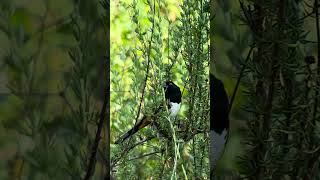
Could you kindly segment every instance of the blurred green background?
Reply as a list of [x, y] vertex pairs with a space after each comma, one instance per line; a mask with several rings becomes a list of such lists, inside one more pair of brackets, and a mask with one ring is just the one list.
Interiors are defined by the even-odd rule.
[[[103, 100], [103, 88], [105, 80], [105, 68], [106, 38], [107, 28], [105, 24], [107, 20], [106, 13], [102, 1], [52, 0], [2, 0], [0, 4], [0, 118], [0, 179], [81, 179], [86, 171], [89, 152], [96, 128], [97, 116]], [[100, 157], [97, 165], [104, 166]], [[104, 139], [102, 143], [106, 148], [106, 143]], [[97, 172], [104, 172], [97, 168]], [[99, 175], [95, 174], [95, 180]]]
[[[215, 60], [211, 65], [211, 69], [218, 77], [222, 79], [230, 98], [235, 87], [236, 81], [239, 76], [240, 70], [244, 64], [253, 40], [252, 34], [247, 25], [241, 20], [244, 19], [244, 14], [240, 6], [240, 2], [244, 2], [246, 9], [250, 5], [252, 10], [254, 10], [253, 3], [259, 4], [259, 1], [243, 1], [219, 0], [215, 2], [214, 12], [215, 16], [213, 29], [214, 33], [213, 37], [215, 49]], [[232, 174], [238, 174], [241, 170], [246, 168], [239, 166], [240, 158], [251, 153], [245, 150], [248, 146], [244, 142], [246, 138], [245, 134], [248, 132], [246, 123], [250, 124], [249, 120], [255, 118], [254, 114], [246, 112], [244, 107], [248, 105], [250, 96], [245, 93], [249, 91], [249, 87], [242, 83], [241, 82], [230, 114], [231, 134], [226, 150], [218, 167], [221, 171], [219, 172], [223, 175], [222, 171]], [[300, 53], [304, 56], [310, 55], [315, 56], [317, 55], [315, 39], [317, 38], [316, 33], [315, 18], [304, 18], [303, 29], [306, 33], [305, 40], [312, 43], [300, 44], [296, 44]], [[298, 8], [300, 11], [295, 13], [301, 15], [306, 14], [312, 11], [312, 8], [307, 6], [307, 4], [312, 6], [315, 1], [308, 0], [306, 1], [284, 1], [288, 4], [299, 4]], [[277, 1], [265, 1], [266, 4], [273, 4], [278, 3]], [[316, 64], [310, 66], [313, 71], [316, 68]], [[286, 11], [294, 11], [286, 6]], [[304, 59], [302, 57], [299, 61], [303, 64]], [[294, 24], [297, 23], [296, 21], [288, 23]], [[300, 70], [305, 67], [300, 66]], [[293, 131], [299, 131], [297, 128]], [[293, 24], [292, 28], [295, 28]], [[281, 97], [275, 97], [276, 99]]]

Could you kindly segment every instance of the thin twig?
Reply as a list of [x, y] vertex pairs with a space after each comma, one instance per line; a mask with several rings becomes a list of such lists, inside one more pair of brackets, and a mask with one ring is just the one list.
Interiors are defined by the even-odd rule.
[[[103, 128], [103, 124], [106, 120], [106, 131], [110, 132], [110, 110], [109, 112], [110, 106], [110, 72], [110, 44], [109, 39], [110, 41], [110, 36], [109, 31], [107, 31], [106, 52], [105, 60], [105, 64], [106, 68], [104, 72], [106, 72], [105, 76], [106, 78], [105, 82], [104, 97], [105, 95], [104, 100], [100, 115], [100, 118], [97, 126], [97, 131], [95, 137], [94, 143], [92, 147], [91, 154], [87, 171], [84, 180], [88, 180], [92, 177], [95, 166], [96, 160], [96, 156], [98, 149], [99, 144], [101, 137], [101, 132]], [[106, 167], [106, 172], [105, 179], [110, 179], [110, 165], [109, 160], [110, 152], [110, 148], [107, 147], [106, 158], [105, 158], [107, 162], [105, 163]], [[105, 0], [105, 7], [107, 16], [109, 16], [110, 12], [110, 8], [108, 0]], [[106, 133], [106, 144], [110, 144], [110, 133]], [[110, 20], [107, 20], [107, 27], [110, 27]]]
[[175, 130], [171, 121], [170, 117], [167, 118], [167, 119], [170, 125], [173, 135], [174, 151], [174, 166], [172, 172], [173, 170], [171, 177], [172, 180], [174, 176], [175, 177], [176, 177], [176, 173], [177, 161], [177, 155], [179, 152], [179, 144], [177, 145], [176, 135], [175, 134]]
[[307, 18], [308, 17], [312, 16], [312, 15], [316, 12], [312, 11], [311, 12], [304, 15], [300, 20], [303, 20]]
[[[151, 32], [151, 38], [150, 38], [148, 51], [147, 58], [147, 68], [145, 77], [144, 81], [144, 85], [142, 90], [142, 94], [140, 100], [139, 106], [136, 118], [135, 117], [135, 122], [133, 128], [137, 124], [141, 110], [143, 101], [144, 99], [145, 91], [149, 75], [150, 63], [151, 48], [152, 44], [154, 30], [155, 22], [155, 2], [154, 0], [153, 13], [153, 20]], [[145, 142], [154, 138], [155, 137], [151, 137], [147, 139], [146, 140], [129, 147], [129, 148], [124, 149], [118, 157], [114, 159], [111, 165], [111, 169], [113, 169], [124, 155], [136, 146], [137, 146]], [[132, 136], [131, 134], [127, 142], [130, 143], [132, 138]], [[132, 132], [133, 134], [133, 131]]]
[[303, 152], [307, 154], [313, 154], [319, 151], [320, 150], [320, 146], [319, 146], [315, 148], [310, 150], [304, 150]]
[[25, 40], [27, 42], [32, 39], [36, 37], [40, 34], [41, 36], [41, 33], [50, 29], [58, 26], [69, 22], [70, 20], [71, 22], [71, 18], [69, 16], [67, 17], [63, 17], [58, 19], [51, 23], [47, 24], [45, 24], [38, 29]]
[[[316, 22], [317, 40], [317, 67], [316, 82], [316, 86], [319, 87], [320, 83], [319, 79], [320, 71], [320, 36], [319, 17], [319, 12], [317, 6], [318, 8], [318, 0], [315, 0], [314, 3], [314, 8], [316, 15]], [[315, 98], [315, 102], [313, 111], [312, 128], [310, 135], [313, 134], [315, 129], [317, 118], [319, 95], [319, 91], [316, 87]], [[319, 166], [317, 162], [313, 163], [313, 158], [317, 157], [318, 152], [316, 155], [312, 154], [310, 159], [309, 160], [309, 168], [312, 168], [312, 165], [314, 168], [318, 168], [314, 166]], [[311, 137], [311, 141], [310, 145], [311, 149], [313, 147], [315, 142], [313, 137]], [[311, 177], [312, 175], [315, 179], [316, 174], [311, 173]]]
[[22, 157], [21, 161], [22, 159], [21, 165], [19, 169], [18, 175], [19, 179], [20, 180], [22, 179], [22, 177], [24, 166], [25, 161]]
[[246, 67], [246, 64], [250, 58], [250, 56], [254, 48], [254, 46], [251, 46], [251, 47], [247, 55], [245, 62], [245, 64], [243, 64], [243, 65], [238, 78], [237, 81], [236, 85], [233, 92], [229, 105], [229, 112], [231, 111], [232, 107], [237, 91], [242, 77], [243, 77], [243, 73]]
[[[136, 121], [135, 126], [137, 122], [139, 117], [142, 105], [142, 104], [144, 97], [147, 81], [149, 76], [150, 60], [151, 48], [153, 36], [155, 20], [155, 17], [153, 17], [152, 29], [151, 36], [149, 43], [148, 53], [147, 60], [147, 68], [145, 77], [144, 84], [142, 91], [142, 95], [140, 101], [138, 111], [136, 118]], [[153, 10], [155, 15], [155, 0], [154, 2], [154, 8]]]
[[128, 161], [130, 161], [142, 158], [152, 155], [157, 154], [162, 152], [160, 151], [154, 151], [156, 152], [152, 152], [150, 153], [144, 154], [140, 156], [129, 159]]
[[116, 166], [117, 166], [118, 161], [120, 161], [120, 160], [124, 155], [125, 154], [127, 153], [136, 147], [140, 145], [145, 143], [146, 142], [151, 140], [155, 138], [155, 136], [151, 136], [144, 140], [130, 146], [124, 150], [122, 152], [119, 156], [119, 157], [114, 159], [111, 165], [111, 169], [112, 169]]
[[130, 150], [137, 146], [138, 146], [145, 143], [146, 142], [151, 140], [155, 138], [155, 136], [153, 136], [146, 138], [146, 139], [135, 144], [129, 147]]
[[[148, 51], [147, 58], [147, 68], [145, 77], [144, 81], [144, 85], [142, 90], [142, 94], [140, 100], [139, 106], [136, 118], [135, 119], [135, 123], [133, 127], [136, 126], [136, 125], [138, 121], [141, 110], [142, 104], [144, 99], [145, 91], [149, 75], [150, 63], [151, 50], [153, 37], [155, 22], [155, 2], [154, 0], [153, 13], [153, 19], [151, 32], [151, 36], [150, 38]], [[128, 142], [128, 143], [131, 142], [132, 135], [131, 133]], [[133, 131], [132, 132], [133, 134]]]
[[78, 114], [77, 113], [74, 108], [69, 101], [66, 96], [64, 91], [63, 91], [59, 93], [59, 97], [62, 98], [62, 99], [64, 102], [69, 108], [74, 115]]
[[[316, 17], [316, 21], [317, 39], [317, 60], [318, 58], [317, 65], [317, 71], [316, 82], [318, 88], [320, 85], [319, 77], [320, 73], [320, 40], [320, 35], [319, 18], [319, 13], [317, 8], [315, 8]], [[319, 95], [319, 90], [316, 90], [315, 101], [313, 113], [313, 126], [315, 126], [316, 122], [317, 111], [318, 107]], [[318, 7], [318, 0], [315, 0], [315, 7]]]
[[107, 109], [107, 105], [109, 101], [109, 94], [105, 89], [105, 96], [103, 104], [100, 115], [100, 118], [98, 124], [97, 131], [95, 137], [94, 143], [91, 150], [91, 156], [90, 154], [89, 164], [86, 173], [85, 177], [82, 179], [86, 180], [89, 180], [91, 177], [92, 176], [95, 165], [96, 159], [96, 155], [100, 139], [101, 139], [101, 133], [103, 125], [104, 120], [105, 121]]

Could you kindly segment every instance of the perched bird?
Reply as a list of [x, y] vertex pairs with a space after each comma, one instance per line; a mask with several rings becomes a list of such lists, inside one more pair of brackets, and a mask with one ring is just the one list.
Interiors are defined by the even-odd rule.
[[218, 161], [221, 157], [224, 151], [229, 131], [229, 102], [228, 97], [223, 84], [220, 80], [210, 73], [210, 156], [209, 154], [210, 160], [210, 177], [212, 177]]
[[[166, 81], [163, 87], [165, 92], [165, 98], [167, 102], [167, 104], [168, 110], [170, 114], [170, 118], [175, 118], [178, 113], [180, 109], [182, 95], [179, 87], [171, 81]], [[163, 106], [159, 106], [152, 115], [148, 116], [143, 116], [143, 118], [131, 129], [126, 133], [119, 138], [115, 143], [116, 144], [122, 143], [125, 140], [137, 132], [141, 129], [152, 123], [155, 118], [159, 113], [160, 111], [165, 110]]]

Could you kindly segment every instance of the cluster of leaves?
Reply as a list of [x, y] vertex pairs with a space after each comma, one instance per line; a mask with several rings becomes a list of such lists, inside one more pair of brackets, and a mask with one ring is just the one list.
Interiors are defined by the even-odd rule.
[[[208, 86], [209, 55], [208, 51], [209, 37], [208, 39], [209, 23], [208, 2], [204, 1], [193, 2], [189, 1], [178, 2], [164, 1], [150, 1], [145, 2], [135, 1], [131, 3], [120, 3], [120, 9], [129, 10], [131, 19], [129, 27], [122, 35], [123, 45], [111, 47], [111, 54], [117, 54], [111, 59], [116, 59], [111, 64], [111, 139], [117, 139], [138, 121], [140, 114], [152, 115], [157, 107], [164, 102], [164, 95], [162, 84], [167, 80], [171, 80], [178, 85], [183, 93], [180, 115], [174, 121], [169, 119], [167, 112], [160, 113], [153, 124], [154, 128], [146, 128], [130, 138], [121, 145], [113, 145], [111, 140], [111, 164], [114, 176], [121, 178], [135, 178], [160, 177], [165, 179], [172, 178], [185, 178], [189, 177], [208, 178], [208, 142], [207, 133], [209, 125]], [[171, 11], [173, 3], [178, 6], [174, 15]], [[120, 13], [111, 21], [121, 20]], [[122, 15], [129, 19], [128, 15]], [[126, 41], [133, 42], [132, 45]]]
[[[4, 76], [8, 88], [1, 89], [1, 91], [8, 91], [0, 95], [4, 97], [1, 102], [1, 124], [7, 133], [7, 140], [6, 147], [15, 154], [6, 156], [4, 167], [5, 173], [0, 178], [17, 179], [23, 178], [32, 179], [64, 179], [68, 177], [72, 179], [81, 179], [88, 168], [88, 160], [98, 118], [97, 113], [102, 100], [104, 77], [100, 75], [105, 72], [104, 59], [106, 45], [105, 38], [106, 31], [104, 31], [105, 13], [99, 1], [87, 1], [59, 2], [44, 0], [33, 6], [14, 1], [3, 1], [0, 6], [1, 10], [0, 25], [1, 33], [7, 40], [4, 58], [4, 63], [1, 72]], [[57, 3], [63, 5], [63, 13], [58, 14], [59, 18], [54, 17]], [[104, 167], [103, 158], [99, 158], [100, 165]]]
[[245, 109], [250, 115], [247, 121], [247, 134], [245, 141], [248, 146], [248, 152], [245, 156], [241, 157], [241, 172], [243, 176], [252, 179], [257, 179], [292, 178], [313, 179], [318, 176], [317, 171], [317, 164], [320, 160], [314, 159], [319, 153], [315, 150], [319, 145], [319, 137], [315, 137], [316, 131], [316, 121], [318, 121], [317, 95], [316, 91], [319, 88], [317, 82], [318, 75], [310, 63], [310, 61], [305, 61], [305, 47], [310, 45], [306, 42], [307, 34], [304, 29], [303, 13], [300, 12], [303, 5], [300, 1], [252, 1], [245, 3], [240, 0], [240, 5], [243, 15], [242, 19], [249, 27], [252, 37], [254, 46], [253, 53], [244, 64], [245, 68], [244, 79], [243, 83], [246, 87], [245, 93], [248, 99]]
[[[318, 81], [319, 77], [317, 71], [314, 55], [316, 55], [317, 37], [316, 13], [317, 1], [227, 1], [217, 1], [217, 5], [213, 29], [215, 33], [214, 40], [217, 51], [215, 51], [214, 67], [223, 79], [229, 93], [228, 88], [232, 82], [229, 75], [236, 73], [233, 77], [241, 81], [240, 89], [236, 96], [231, 113], [231, 135], [224, 158], [219, 167], [218, 174], [224, 177], [228, 176], [227, 169], [233, 169], [232, 175], [239, 174], [243, 177], [255, 179], [275, 178], [310, 179], [317, 177], [318, 166], [319, 144], [319, 138], [316, 134], [319, 130], [319, 111], [317, 97]], [[240, 155], [240, 163], [236, 166], [230, 163], [235, 155]], [[241, 145], [235, 139], [242, 138]], [[246, 121], [238, 121], [242, 119]]]

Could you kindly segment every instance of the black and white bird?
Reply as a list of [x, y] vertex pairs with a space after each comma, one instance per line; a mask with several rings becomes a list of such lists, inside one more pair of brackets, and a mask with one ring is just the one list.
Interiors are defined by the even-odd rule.
[[[166, 81], [163, 87], [165, 92], [165, 98], [166, 100], [170, 118], [175, 118], [177, 115], [180, 109], [182, 95], [179, 87], [171, 81]], [[131, 136], [133, 135], [141, 129], [152, 123], [155, 118], [159, 113], [160, 111], [165, 110], [163, 106], [159, 106], [152, 115], [148, 116], [143, 116], [143, 118], [131, 129], [126, 133], [119, 138], [115, 143], [116, 144], [122, 143], [123, 141], [127, 139]]]
[[223, 154], [227, 140], [229, 132], [229, 102], [228, 97], [223, 84], [220, 80], [210, 73], [210, 153], [209, 157], [210, 159], [210, 177], [213, 177], [213, 174], [216, 168], [217, 163]]

